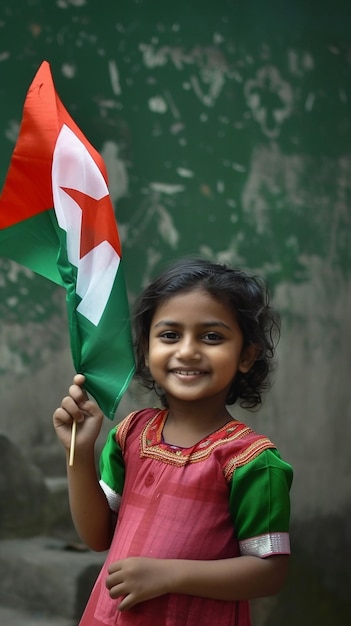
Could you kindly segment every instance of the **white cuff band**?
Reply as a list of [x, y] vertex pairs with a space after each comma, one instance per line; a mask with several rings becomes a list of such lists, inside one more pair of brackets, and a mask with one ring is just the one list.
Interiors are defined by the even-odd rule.
[[101, 487], [104, 492], [110, 508], [116, 515], [118, 513], [121, 499], [121, 495], [115, 492], [102, 480], [100, 480], [99, 483]]
[[240, 541], [239, 543], [241, 556], [245, 555], [256, 556], [262, 558], [278, 554], [290, 554], [290, 542], [288, 533], [271, 533]]

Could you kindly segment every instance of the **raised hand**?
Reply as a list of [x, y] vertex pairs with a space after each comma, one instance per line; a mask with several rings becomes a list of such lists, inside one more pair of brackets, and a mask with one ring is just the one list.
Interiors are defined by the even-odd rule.
[[69, 395], [65, 396], [62, 401], [60, 407], [56, 409], [53, 415], [53, 423], [58, 437], [66, 449], [69, 450], [71, 439], [71, 433], [73, 420], [77, 421], [76, 448], [77, 451], [93, 446], [99, 434], [103, 418], [103, 414], [96, 402], [89, 398], [83, 387], [86, 378], [80, 374], [76, 374], [73, 379], [73, 383], [69, 388]]

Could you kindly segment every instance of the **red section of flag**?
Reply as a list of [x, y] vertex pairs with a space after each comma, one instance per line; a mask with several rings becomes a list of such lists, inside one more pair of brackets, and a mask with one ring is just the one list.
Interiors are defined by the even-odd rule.
[[47, 210], [53, 208], [53, 201], [51, 179], [51, 173], [53, 154], [57, 138], [63, 124], [67, 125], [76, 135], [85, 146], [98, 166], [107, 183], [107, 174], [103, 160], [99, 153], [92, 147], [66, 110], [56, 93], [49, 64], [45, 60], [41, 65], [28, 91], [24, 105], [22, 121], [18, 138], [11, 161], [0, 200], [0, 229], [6, 228]]
[[[115, 225], [112, 203], [109, 194], [98, 200], [89, 196], [78, 190], [61, 187], [78, 205], [82, 210], [82, 219], [80, 249], [80, 259], [103, 241], [108, 241], [121, 258], [121, 249], [118, 234]], [[95, 218], [98, 213], [98, 219]]]

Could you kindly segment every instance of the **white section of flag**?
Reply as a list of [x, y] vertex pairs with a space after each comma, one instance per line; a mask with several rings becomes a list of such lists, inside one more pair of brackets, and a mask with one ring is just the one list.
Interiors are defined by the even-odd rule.
[[97, 326], [101, 318], [108, 300], [118, 269], [120, 259], [116, 252], [109, 242], [104, 241], [92, 250], [81, 259], [78, 266], [78, 270], [76, 290], [82, 300], [76, 310], [89, 319], [93, 324]]
[[78, 269], [77, 276], [76, 292], [82, 299], [77, 309], [84, 316], [97, 326], [106, 307], [118, 269], [120, 258], [109, 242], [103, 241], [80, 260], [80, 240], [82, 217], [82, 210], [77, 204], [61, 187], [75, 189], [98, 200], [106, 196], [109, 192], [105, 181], [98, 167], [84, 145], [67, 125], [63, 125], [57, 139], [53, 156], [52, 175], [52, 182], [54, 206], [59, 226], [67, 232], [67, 253], [69, 261]]

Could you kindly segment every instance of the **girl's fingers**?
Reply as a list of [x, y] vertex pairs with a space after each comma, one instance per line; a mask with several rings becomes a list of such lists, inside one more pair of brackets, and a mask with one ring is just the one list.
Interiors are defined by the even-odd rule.
[[81, 387], [78, 385], [74, 384], [69, 387], [69, 394], [74, 401], [75, 401], [77, 405], [80, 405], [89, 401], [89, 398], [85, 390]]
[[72, 417], [62, 408], [60, 407], [55, 410], [53, 415], [54, 423], [57, 424], [71, 424], [72, 422]]
[[119, 605], [118, 610], [122, 612], [128, 610], [129, 610], [134, 607], [136, 603], [134, 599], [132, 594], [127, 594], [122, 600]]
[[78, 403], [84, 401], [78, 397], [77, 400], [71, 395], [65, 397], [64, 397], [61, 403], [61, 408], [66, 411], [69, 416], [73, 419], [79, 422], [83, 420], [85, 413], [80, 407]]
[[73, 378], [73, 380], [74, 384], [79, 386], [81, 387], [83, 386], [86, 379], [84, 375], [82, 374], [76, 374]]

